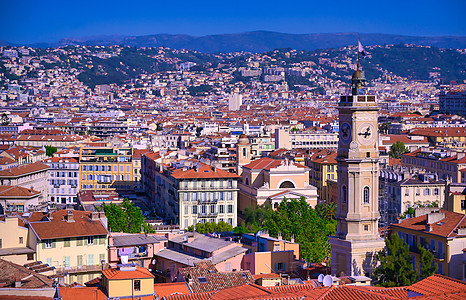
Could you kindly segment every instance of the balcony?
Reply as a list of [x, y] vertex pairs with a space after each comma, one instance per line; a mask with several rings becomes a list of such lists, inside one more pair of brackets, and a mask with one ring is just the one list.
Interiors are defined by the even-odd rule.
[[209, 212], [205, 213], [198, 213], [198, 217], [202, 218], [203, 216], [204, 218], [211, 217], [215, 217], [219, 214], [216, 212]]
[[198, 204], [210, 204], [208, 203], [216, 204], [218, 201], [218, 199], [203, 199], [205, 200], [199, 199], [198, 202]]
[[68, 267], [60, 267], [56, 268], [56, 273], [63, 273], [74, 274], [79, 273], [96, 272], [104, 270], [109, 269], [109, 265], [82, 265], [84, 266]]
[[148, 257], [148, 252], [147, 250], [143, 252], [133, 253], [131, 253], [127, 255], [124, 256], [128, 256], [129, 259], [133, 259], [146, 258]]

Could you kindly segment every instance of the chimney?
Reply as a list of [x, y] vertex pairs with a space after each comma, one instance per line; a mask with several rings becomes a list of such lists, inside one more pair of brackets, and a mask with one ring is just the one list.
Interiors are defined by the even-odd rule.
[[74, 219], [73, 211], [71, 210], [69, 210], [67, 214], [67, 222], [72, 222], [76, 221]]
[[91, 220], [94, 221], [100, 220], [99, 219], [99, 212], [92, 212], [91, 215]]
[[432, 212], [427, 214], [426, 223], [431, 224], [432, 224], [444, 219], [445, 217], [445, 213], [438, 211], [434, 212]]

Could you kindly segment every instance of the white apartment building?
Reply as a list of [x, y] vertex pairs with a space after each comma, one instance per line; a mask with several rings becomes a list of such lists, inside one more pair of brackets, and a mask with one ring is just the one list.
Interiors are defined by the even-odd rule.
[[79, 191], [80, 182], [79, 173], [79, 163], [75, 158], [67, 157], [53, 157], [45, 160], [44, 163], [50, 167], [49, 176], [49, 200], [51, 203], [64, 204], [73, 204], [77, 203], [77, 194]]

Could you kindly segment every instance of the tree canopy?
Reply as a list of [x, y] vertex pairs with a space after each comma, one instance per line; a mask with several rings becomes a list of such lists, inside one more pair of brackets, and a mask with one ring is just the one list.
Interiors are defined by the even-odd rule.
[[400, 159], [402, 154], [409, 152], [410, 151], [406, 148], [404, 143], [400, 141], [396, 141], [391, 147], [389, 153], [388, 153], [390, 157], [398, 159]]
[[324, 261], [329, 262], [330, 258], [330, 246], [328, 236], [335, 234], [336, 225], [334, 205], [318, 204], [314, 210], [303, 198], [299, 200], [293, 199], [284, 199], [279, 206], [277, 210], [273, 210], [269, 203], [253, 208], [246, 209], [244, 214], [246, 225], [236, 228], [235, 232], [240, 233], [247, 231], [257, 232], [259, 230], [267, 230], [271, 236], [277, 237], [281, 235], [283, 239], [289, 240], [294, 237], [296, 243], [300, 243], [300, 256], [307, 261], [312, 262], [320, 262]]
[[46, 155], [50, 157], [53, 157], [53, 154], [58, 151], [57, 147], [49, 146], [45, 146], [46, 151]]
[[125, 198], [122, 203], [118, 204], [112, 203], [108, 205], [103, 203], [99, 210], [104, 211], [106, 216], [108, 220], [108, 227], [111, 232], [140, 233], [143, 232], [154, 233], [155, 231], [152, 227], [145, 223], [143, 214], [140, 208], [134, 205], [129, 199]]
[[409, 251], [408, 245], [403, 242], [398, 236], [397, 234], [392, 234], [390, 238], [385, 240], [386, 247], [375, 255], [380, 263], [374, 272], [374, 276], [377, 278], [380, 285], [386, 287], [393, 287], [410, 285], [416, 282], [418, 276], [414, 270]]
[[233, 230], [233, 226], [223, 221], [217, 222], [219, 223], [213, 222], [201, 223], [197, 223], [195, 227], [194, 226], [190, 226], [188, 227], [188, 231], [195, 231], [202, 234], [208, 233], [221, 232], [232, 232]]

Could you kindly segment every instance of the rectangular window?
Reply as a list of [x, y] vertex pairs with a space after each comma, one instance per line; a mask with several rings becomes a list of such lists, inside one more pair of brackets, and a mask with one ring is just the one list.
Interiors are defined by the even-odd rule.
[[213, 214], [215, 213], [215, 205], [211, 205], [210, 208], [210, 213]]
[[185, 201], [189, 201], [189, 193], [183, 193], [183, 200]]
[[206, 213], [206, 205], [202, 205], [201, 208], [201, 213], [204, 214]]
[[19, 244], [23, 244], [23, 237], [19, 237]]
[[134, 291], [140, 291], [141, 289], [141, 284], [140, 280], [134, 280]]
[[70, 256], [65, 256], [64, 259], [64, 266], [66, 267], [70, 267]]
[[461, 200], [461, 209], [464, 210], [466, 209], [466, 200]]
[[228, 205], [228, 213], [233, 213], [233, 205]]
[[70, 238], [65, 238], [64, 241], [64, 247], [70, 247]]
[[286, 264], [284, 263], [283, 263], [279, 262], [281, 263], [276, 263], [275, 266], [275, 270], [278, 271], [284, 271], [285, 269]]
[[94, 265], [94, 256], [93, 254], [89, 254], [88, 257], [88, 265]]
[[232, 218], [228, 218], [228, 223], [229, 225], [233, 225], [233, 219]]
[[426, 188], [424, 192], [424, 196], [425, 194], [426, 196], [430, 195], [430, 189]]
[[224, 205], [220, 205], [219, 208], [219, 213], [222, 214], [224, 213]]
[[87, 239], [87, 244], [90, 245], [94, 245], [94, 236], [89, 236]]
[[126, 171], [129, 172], [130, 172], [130, 166], [127, 166]]
[[99, 260], [100, 264], [105, 264], [106, 260], [105, 259], [105, 254], [99, 254]]
[[77, 258], [77, 264], [78, 266], [82, 266], [83, 262], [83, 257], [82, 255], [78, 255]]
[[52, 266], [52, 258], [46, 258], [46, 262], [48, 266]]
[[434, 190], [434, 195], [439, 195], [439, 190], [440, 189], [436, 188]]
[[44, 241], [45, 247], [46, 248], [52, 248], [53, 246], [53, 241], [49, 239]]
[[233, 192], [228, 192], [227, 195], [227, 200], [229, 201], [233, 200]]
[[225, 268], [226, 271], [231, 271], [231, 263], [226, 263]]
[[193, 214], [197, 214], [197, 205], [194, 205], [192, 208], [192, 212]]
[[77, 246], [83, 246], [83, 238], [79, 237], [78, 237], [76, 241]]
[[185, 205], [184, 214], [187, 215], [188, 215], [189, 211], [188, 213], [189, 210], [189, 207]]

